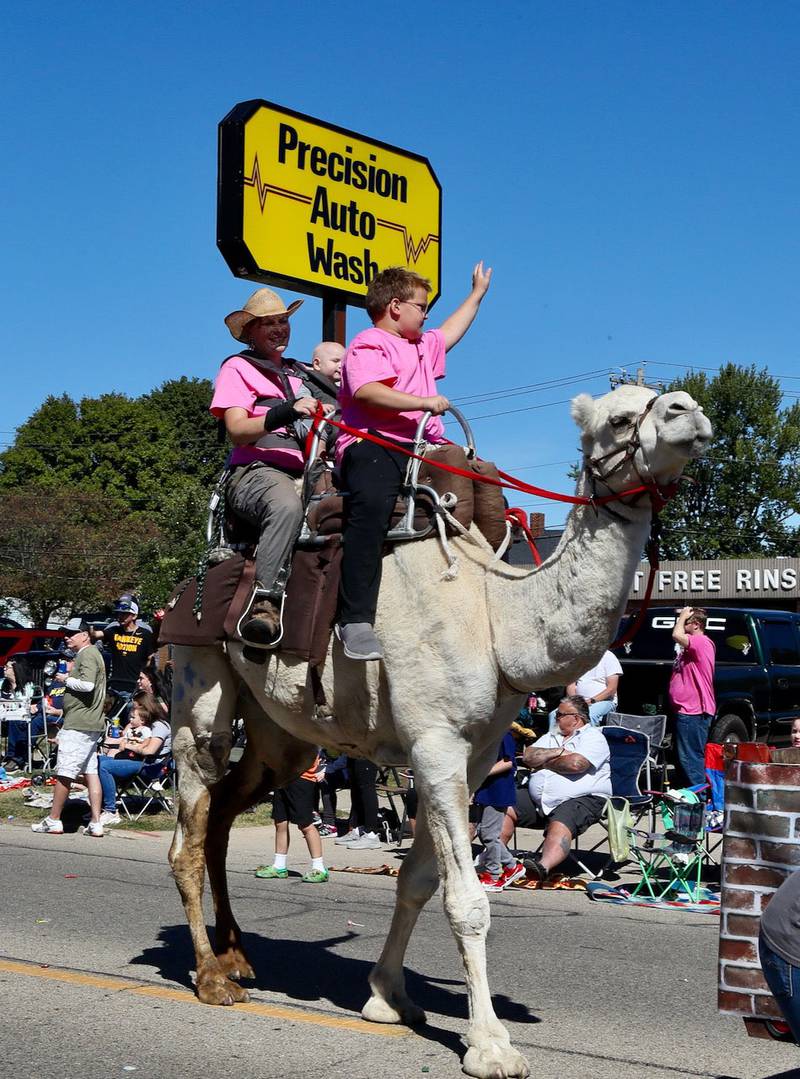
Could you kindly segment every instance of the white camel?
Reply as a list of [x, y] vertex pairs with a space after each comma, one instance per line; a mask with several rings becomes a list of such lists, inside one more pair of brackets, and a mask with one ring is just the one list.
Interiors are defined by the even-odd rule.
[[[422, 807], [415, 839], [399, 875], [394, 917], [383, 951], [369, 978], [371, 995], [361, 1012], [366, 1019], [386, 1023], [418, 1023], [426, 1016], [407, 996], [403, 967], [406, 946], [420, 911], [442, 880], [445, 910], [463, 959], [470, 1006], [463, 1071], [480, 1079], [529, 1076], [529, 1068], [494, 1013], [486, 972], [485, 944], [490, 906], [474, 872], [467, 820], [468, 799], [495, 760], [498, 743], [530, 688], [568, 683], [595, 664], [615, 634], [652, 520], [649, 494], [614, 501], [607, 509], [583, 505], [573, 508], [557, 551], [538, 569], [512, 567], [498, 560], [474, 531], [453, 541], [460, 565], [456, 579], [443, 579], [446, 561], [438, 541], [398, 544], [385, 556], [376, 629], [386, 658], [381, 664], [348, 661], [338, 642], [332, 643], [322, 676], [326, 707], [317, 706], [306, 663], [270, 653], [261, 665], [244, 659], [241, 646], [174, 649], [173, 745], [179, 776], [180, 810], [169, 859], [183, 900], [196, 952], [198, 996], [207, 1003], [228, 1004], [248, 999], [236, 979], [253, 977], [228, 900], [224, 860], [232, 819], [274, 785], [289, 781], [309, 765], [318, 743], [384, 764], [412, 765]], [[657, 396], [646, 387], [624, 386], [596, 400], [583, 394], [572, 402], [572, 414], [581, 430], [584, 466], [577, 493], [598, 496], [646, 485], [655, 490], [676, 481], [687, 462], [704, 452], [712, 427], [694, 400], [683, 391]], [[216, 955], [208, 940], [201, 901], [207, 865], [216, 911]], [[226, 774], [235, 715], [244, 714], [248, 742], [241, 761]]]

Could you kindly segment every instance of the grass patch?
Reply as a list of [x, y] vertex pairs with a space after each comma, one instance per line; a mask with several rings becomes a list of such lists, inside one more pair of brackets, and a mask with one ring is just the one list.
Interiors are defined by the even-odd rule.
[[[32, 823], [40, 820], [47, 815], [47, 809], [28, 806], [24, 799], [24, 795], [29, 788], [0, 792], [0, 820], [6, 822], [10, 819]], [[138, 821], [128, 821], [122, 812], [123, 824], [110, 827], [109, 831], [116, 827], [131, 830], [154, 831], [173, 831], [177, 818], [152, 806]], [[66, 832], [75, 831], [84, 825], [83, 817], [88, 811], [88, 804], [82, 801], [72, 801], [65, 806], [63, 820]], [[271, 823], [271, 807], [267, 804], [260, 804], [251, 812], [241, 814], [234, 823], [234, 827], [252, 827]], [[36, 787], [37, 792], [51, 792], [53, 787]]]

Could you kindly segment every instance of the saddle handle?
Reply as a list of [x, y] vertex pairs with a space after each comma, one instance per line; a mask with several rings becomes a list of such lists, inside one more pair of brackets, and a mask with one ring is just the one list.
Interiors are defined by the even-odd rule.
[[[424, 489], [418, 482], [419, 473], [422, 462], [419, 458], [423, 453], [426, 444], [425, 431], [428, 422], [432, 417], [432, 413], [427, 409], [421, 416], [415, 433], [414, 452], [420, 456], [409, 459], [406, 480], [408, 490], [405, 514], [399, 526], [389, 534], [389, 538], [403, 539], [416, 538], [419, 534], [414, 532], [413, 525], [417, 490]], [[451, 412], [461, 426], [468, 442], [464, 449], [468, 460], [472, 460], [476, 454], [474, 438], [468, 422], [459, 409], [451, 404], [447, 411]], [[431, 489], [427, 489], [426, 494], [433, 494], [434, 505], [439, 506], [439, 498]]]
[[[473, 434], [468, 421], [461, 411], [455, 406], [451, 404], [447, 409], [457, 421], [461, 427], [466, 438], [465, 453], [468, 459], [472, 460], [476, 455], [476, 448]], [[419, 452], [416, 447], [424, 443], [424, 432], [428, 422], [432, 417], [431, 411], [425, 411], [420, 418], [415, 436], [415, 452]]]

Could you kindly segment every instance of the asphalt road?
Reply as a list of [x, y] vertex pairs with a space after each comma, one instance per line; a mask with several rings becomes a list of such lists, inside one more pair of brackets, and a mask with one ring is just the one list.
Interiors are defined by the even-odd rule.
[[[35, 836], [25, 826], [1, 825], [0, 1074], [31, 1079], [103, 1079], [132, 1076], [136, 1079], [235, 1079], [459, 1076], [467, 1004], [458, 956], [437, 896], [422, 915], [408, 954], [409, 992], [428, 1011], [428, 1025], [417, 1032], [361, 1023], [358, 1012], [366, 997], [366, 978], [388, 928], [395, 887], [392, 878], [334, 874], [326, 886], [301, 885], [298, 875], [287, 881], [256, 881], [252, 867], [268, 857], [271, 829], [236, 830], [230, 860], [232, 897], [258, 977], [251, 989], [252, 1005], [218, 1009], [200, 1005], [190, 991], [193, 955], [179, 899], [166, 865], [167, 836], [119, 832], [97, 841], [79, 835]], [[488, 951], [496, 1009], [536, 1076], [751, 1079], [800, 1076], [800, 1048], [746, 1037], [742, 1021], [716, 1013], [715, 966], [718, 924], [715, 917], [596, 905], [579, 893], [518, 891], [491, 897], [493, 918]], [[329, 864], [345, 864], [339, 848], [325, 845]]]

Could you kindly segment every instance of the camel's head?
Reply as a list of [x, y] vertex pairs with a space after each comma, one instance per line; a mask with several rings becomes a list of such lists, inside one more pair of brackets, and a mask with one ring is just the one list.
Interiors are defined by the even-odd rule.
[[659, 396], [646, 386], [624, 385], [595, 400], [585, 393], [572, 400], [572, 415], [582, 432], [582, 445], [585, 461], [591, 473], [617, 491], [645, 482], [665, 487], [678, 479], [688, 461], [701, 456], [707, 447], [712, 435], [711, 425], [700, 407], [688, 393], [681, 391], [670, 392]]

